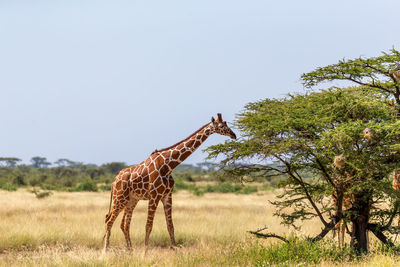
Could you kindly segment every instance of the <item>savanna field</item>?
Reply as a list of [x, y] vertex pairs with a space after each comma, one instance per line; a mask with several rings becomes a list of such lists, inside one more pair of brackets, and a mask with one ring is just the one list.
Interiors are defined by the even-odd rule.
[[[174, 193], [173, 216], [177, 241], [181, 247], [175, 250], [169, 249], [170, 243], [161, 204], [158, 208], [150, 241], [150, 248], [145, 255], [144, 246], [145, 223], [147, 214], [147, 202], [140, 201], [134, 212], [131, 225], [132, 251], [126, 251], [124, 238], [119, 226], [121, 214], [117, 220], [112, 230], [110, 251], [106, 254], [102, 253], [104, 229], [104, 217], [108, 210], [109, 192], [54, 192], [47, 198], [39, 199], [25, 188], [12, 192], [0, 191], [0, 266], [194, 266], [277, 266], [306, 265], [314, 264], [324, 266], [338, 265], [357, 266], [397, 266], [400, 257], [391, 252], [379, 248], [373, 237], [370, 245], [377, 248], [370, 255], [358, 258], [345, 250], [333, 251], [336, 243], [330, 234], [321, 242], [316, 245], [304, 242], [289, 247], [276, 239], [258, 239], [246, 232], [267, 225], [268, 231], [284, 235], [290, 235], [290, 230], [279, 224], [279, 220], [273, 216], [274, 208], [268, 201], [273, 200], [276, 192], [272, 190], [249, 194], [239, 194], [207, 193], [199, 197], [186, 190]], [[321, 230], [321, 224], [315, 220], [304, 224], [296, 234], [316, 234]]]
[[304, 266], [387, 267], [400, 265], [400, 34], [394, 34], [399, 22], [400, 1], [262, 1], [101, 1], [0, 1], [0, 80], [2, 127], [0, 134], [0, 267], [189, 266], [231, 267], [242, 266], [269, 267]]

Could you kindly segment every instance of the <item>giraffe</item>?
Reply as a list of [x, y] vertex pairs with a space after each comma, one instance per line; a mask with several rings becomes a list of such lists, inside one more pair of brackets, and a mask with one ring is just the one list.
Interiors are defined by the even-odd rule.
[[147, 251], [150, 234], [152, 230], [154, 215], [159, 202], [163, 203], [167, 227], [173, 247], [177, 246], [174, 235], [174, 228], [172, 218], [172, 192], [174, 184], [174, 180], [171, 175], [172, 170], [175, 168], [194, 152], [211, 134], [216, 133], [236, 139], [235, 133], [227, 126], [226, 121], [223, 121], [222, 116], [219, 112], [215, 120], [213, 116], [210, 122], [205, 125], [185, 139], [169, 147], [159, 150], [153, 151], [150, 156], [138, 165], [129, 167], [120, 171], [112, 184], [109, 211], [105, 218], [106, 230], [104, 245], [104, 252], [107, 250], [112, 226], [119, 213], [123, 210], [124, 212], [120, 227], [125, 237], [127, 249], [131, 249], [131, 243], [129, 230], [132, 213], [139, 200], [148, 200], [148, 213], [146, 226], [145, 243], [145, 248]]
[[[345, 232], [347, 225], [346, 221], [342, 218], [340, 220], [334, 227], [333, 237], [337, 236], [336, 235], [336, 230], [337, 232], [337, 234], [339, 247], [343, 247], [344, 246], [344, 242]], [[344, 195], [343, 198], [343, 206], [345, 211], [346, 211], [350, 210], [352, 206], [352, 202], [350, 198], [349, 197]], [[332, 204], [337, 205], [337, 193], [335, 192], [331, 195], [333, 202], [334, 203]]]
[[[395, 191], [399, 191], [400, 189], [400, 170], [397, 169], [394, 171], [393, 178], [392, 186]], [[398, 219], [398, 226], [400, 226], [400, 216]]]
[[[344, 211], [349, 211], [352, 206], [352, 197], [346, 194], [347, 189], [351, 186], [351, 178], [350, 174], [343, 169], [346, 163], [346, 157], [342, 155], [334, 157], [333, 163], [333, 167], [335, 171], [333, 183], [334, 183], [336, 189], [331, 196], [333, 201], [333, 203], [336, 207], [336, 213], [340, 212]], [[338, 221], [334, 227], [333, 237], [335, 237], [337, 231], [339, 247], [344, 247], [344, 242], [345, 232], [347, 225], [345, 219], [342, 214], [342, 218]], [[342, 197], [340, 202], [338, 198], [339, 194]]]

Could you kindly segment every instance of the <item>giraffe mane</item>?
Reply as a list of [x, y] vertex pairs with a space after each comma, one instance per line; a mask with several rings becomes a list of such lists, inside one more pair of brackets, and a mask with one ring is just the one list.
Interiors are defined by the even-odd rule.
[[199, 132], [208, 125], [210, 124], [208, 123], [204, 125], [190, 135], [186, 138], [168, 147], [158, 150], [159, 149], [154, 150], [151, 154], [157, 153], [158, 152], [162, 152], [170, 149], [180, 144], [181, 143], [186, 141], [191, 138], [191, 137]]

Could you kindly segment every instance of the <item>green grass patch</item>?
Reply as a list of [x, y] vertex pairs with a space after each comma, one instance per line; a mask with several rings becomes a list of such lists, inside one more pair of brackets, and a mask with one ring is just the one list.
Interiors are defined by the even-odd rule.
[[343, 248], [339, 248], [331, 242], [322, 241], [318, 242], [313, 242], [309, 240], [297, 238], [291, 238], [288, 243], [282, 242], [275, 243], [268, 246], [263, 246], [257, 243], [247, 251], [248, 255], [251, 255], [252, 261], [255, 266], [266, 266], [277, 265], [281, 266], [302, 265], [306, 266], [319, 263], [322, 261], [339, 263], [352, 261], [360, 258], [359, 254], [355, 251], [347, 246]]

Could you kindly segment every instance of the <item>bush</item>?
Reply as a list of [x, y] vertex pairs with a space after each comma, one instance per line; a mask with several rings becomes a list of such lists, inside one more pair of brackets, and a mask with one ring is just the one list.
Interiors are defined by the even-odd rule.
[[42, 184], [40, 187], [41, 189], [46, 190], [55, 190], [59, 191], [63, 189], [60, 185], [43, 184]]
[[212, 192], [229, 193], [235, 193], [241, 190], [241, 185], [237, 184], [225, 183], [219, 183], [221, 184], [211, 185], [207, 185], [205, 189], [205, 192]]
[[78, 185], [75, 189], [75, 191], [86, 191], [97, 192], [98, 190], [97, 186], [96, 185], [93, 181], [89, 180], [88, 180]]
[[110, 184], [106, 184], [104, 185], [100, 185], [99, 188], [101, 191], [110, 191], [111, 189], [111, 185]]
[[75, 184], [76, 179], [75, 179], [72, 177], [67, 177], [69, 178], [65, 178], [61, 180], [60, 181], [61, 185], [64, 187], [73, 187]]
[[12, 173], [11, 174], [9, 178], [12, 182], [14, 185], [18, 186], [22, 186], [26, 185], [25, 181], [25, 177], [24, 176], [21, 172], [17, 171]]
[[197, 187], [195, 187], [193, 191], [193, 194], [197, 196], [201, 196], [204, 195], [204, 191], [200, 189]]
[[14, 184], [8, 183], [6, 183], [2, 185], [1, 189], [9, 191], [16, 191], [18, 187]]
[[205, 189], [205, 192], [211, 192], [228, 193], [245, 194], [249, 194], [257, 192], [258, 190], [257, 186], [245, 186], [241, 184], [235, 184], [224, 182], [226, 183], [222, 183], [214, 185], [207, 185]]
[[257, 186], [244, 186], [240, 192], [238, 193], [245, 194], [249, 194], [253, 193], [258, 192], [258, 190]]
[[35, 177], [34, 177], [30, 179], [29, 179], [28, 183], [32, 186], [34, 187], [39, 185], [40, 183], [40, 182], [39, 178]]
[[174, 188], [174, 192], [176, 192], [180, 190], [187, 190], [191, 191], [194, 190], [195, 186], [191, 184], [189, 184], [180, 179], [176, 179], [175, 181]]
[[49, 191], [40, 191], [36, 189], [34, 189], [30, 192], [33, 193], [36, 197], [36, 198], [40, 199], [45, 198], [51, 195], [53, 193]]

